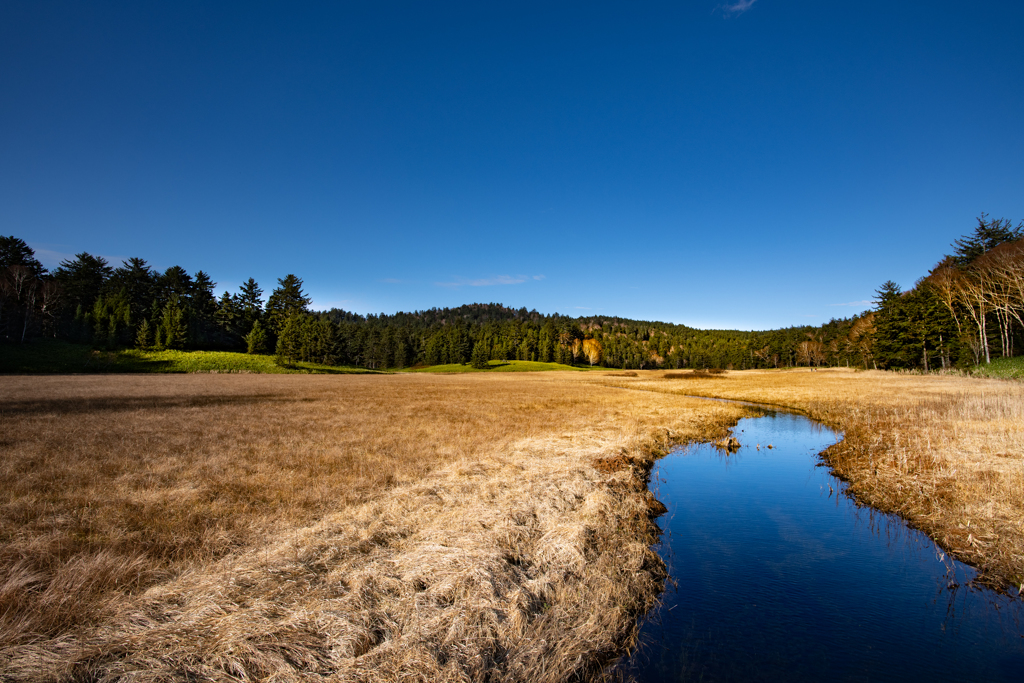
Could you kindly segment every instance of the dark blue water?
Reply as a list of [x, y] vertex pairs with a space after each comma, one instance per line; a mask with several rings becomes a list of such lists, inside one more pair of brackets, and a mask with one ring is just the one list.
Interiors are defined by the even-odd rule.
[[784, 414], [742, 420], [733, 432], [744, 446], [731, 456], [705, 445], [664, 457], [653, 473], [651, 488], [669, 510], [658, 522], [664, 531], [658, 550], [669, 566], [670, 578], [662, 606], [648, 615], [641, 631], [641, 646], [618, 670], [640, 681], [824, 681], [1024, 681], [1024, 600], [968, 585], [977, 574], [969, 567], [949, 559], [926, 536], [908, 528], [901, 519], [855, 505], [816, 454], [837, 441], [836, 434], [803, 417]]

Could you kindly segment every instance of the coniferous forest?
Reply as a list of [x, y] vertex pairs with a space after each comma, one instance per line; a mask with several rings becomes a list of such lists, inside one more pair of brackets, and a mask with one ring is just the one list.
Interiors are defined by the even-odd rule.
[[190, 274], [178, 265], [159, 273], [140, 258], [130, 258], [117, 267], [84, 251], [47, 272], [23, 239], [0, 236], [0, 340], [6, 344], [29, 344], [44, 338], [60, 339], [104, 349], [212, 349], [276, 355], [282, 363], [301, 361], [379, 369], [466, 363], [485, 368], [490, 360], [524, 360], [629, 369], [820, 367], [825, 366], [926, 370], [970, 366], [1018, 353], [1024, 342], [1024, 225], [982, 215], [973, 231], [951, 244], [953, 250], [907, 292], [890, 280], [877, 289], [874, 310], [817, 326], [803, 326], [767, 331], [701, 330], [682, 325], [605, 316], [570, 317], [489, 303], [395, 314], [363, 315], [337, 309], [312, 311], [300, 277], [288, 273], [268, 293], [252, 277], [235, 292], [215, 295], [215, 283], [203, 270]]

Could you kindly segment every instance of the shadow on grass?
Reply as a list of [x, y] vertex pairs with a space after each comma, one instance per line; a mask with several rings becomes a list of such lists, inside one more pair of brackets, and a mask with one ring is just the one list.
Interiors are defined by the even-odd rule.
[[147, 362], [123, 356], [120, 352], [95, 350], [86, 345], [74, 344], [57, 340], [43, 340], [27, 344], [7, 344], [0, 346], [0, 373], [9, 374], [101, 373], [110, 372], [157, 372], [170, 370], [172, 365], [169, 361]]
[[305, 399], [270, 395], [208, 395], [204, 396], [153, 396], [131, 397], [76, 397], [20, 401], [0, 401], [0, 415], [11, 416], [23, 416], [57, 414], [61, 415], [102, 413], [147, 410], [165, 411], [174, 409], [236, 405], [251, 405], [265, 403], [299, 402]]
[[24, 345], [0, 345], [0, 374], [101, 374], [105, 373], [204, 374], [267, 374], [290, 373], [339, 375], [346, 374], [381, 374], [375, 371], [339, 366], [327, 366], [309, 363], [300, 363], [277, 367], [269, 356], [250, 356], [244, 353], [191, 351], [169, 352], [173, 357], [156, 358], [148, 357], [146, 353], [133, 350], [97, 350], [89, 346], [57, 340], [42, 340]]

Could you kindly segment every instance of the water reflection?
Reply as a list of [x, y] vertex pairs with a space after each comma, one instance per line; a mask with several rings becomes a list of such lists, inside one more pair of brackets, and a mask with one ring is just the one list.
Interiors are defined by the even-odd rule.
[[944, 554], [928, 537], [908, 527], [901, 519], [855, 504], [845, 484], [820, 465], [817, 454], [838, 440], [837, 434], [802, 416], [769, 412], [763, 417], [742, 420], [733, 432], [743, 446], [733, 455], [709, 446], [693, 447], [662, 459], [652, 477], [652, 489], [669, 510], [659, 521], [664, 531], [658, 550], [669, 566], [670, 578], [661, 607], [649, 614], [641, 630], [641, 648], [619, 668], [619, 673], [643, 681], [706, 680], [724, 681], [819, 680], [1024, 680], [1023, 602], [1014, 594], [1002, 595], [975, 584], [976, 571]]

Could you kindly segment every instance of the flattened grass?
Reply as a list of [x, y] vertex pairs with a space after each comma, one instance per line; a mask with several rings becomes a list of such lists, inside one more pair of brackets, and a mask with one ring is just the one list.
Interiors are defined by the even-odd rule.
[[603, 666], [633, 638], [637, 618], [660, 593], [665, 567], [650, 547], [657, 534], [645, 478], [654, 455], [674, 442], [716, 438], [745, 411], [737, 406], [600, 386], [582, 372], [442, 375], [414, 374], [327, 376], [204, 375], [0, 376], [0, 677], [10, 681], [133, 680], [250, 680], [301, 681], [330, 676], [333, 681], [402, 680], [462, 681], [492, 679], [549, 683], [600, 678]]

